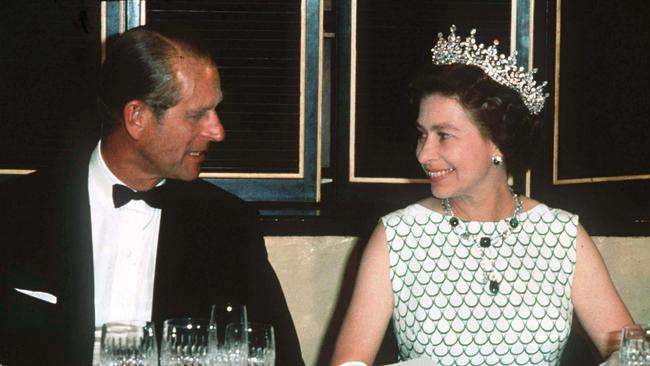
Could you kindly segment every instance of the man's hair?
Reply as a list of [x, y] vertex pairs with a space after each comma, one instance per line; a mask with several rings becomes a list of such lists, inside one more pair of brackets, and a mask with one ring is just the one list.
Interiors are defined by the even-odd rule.
[[175, 75], [176, 61], [187, 57], [191, 57], [205, 61], [215, 65], [211, 55], [191, 39], [176, 35], [172, 36], [161, 31], [156, 31], [143, 27], [137, 27], [108, 40], [107, 45], [108, 53], [105, 61], [102, 66], [99, 93], [99, 107], [105, 134], [122, 120], [122, 112], [125, 105], [132, 100], [141, 100], [151, 109], [157, 119], [161, 118], [167, 109], [172, 107], [180, 101], [180, 93]]

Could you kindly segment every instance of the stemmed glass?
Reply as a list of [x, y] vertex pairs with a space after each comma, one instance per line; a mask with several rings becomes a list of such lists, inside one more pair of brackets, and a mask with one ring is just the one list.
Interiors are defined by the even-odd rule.
[[105, 323], [102, 327], [100, 346], [100, 366], [158, 366], [158, 352], [155, 334], [155, 328], [152, 322], [142, 321], [121, 321]]
[[245, 305], [233, 303], [225, 303], [218, 305], [212, 305], [210, 317], [210, 322], [215, 325], [218, 333], [218, 339], [221, 345], [224, 339], [226, 326], [231, 323], [247, 325], [248, 321], [247, 310]]
[[255, 323], [250, 323], [245, 327], [241, 324], [231, 323], [226, 328], [223, 349], [223, 354], [227, 356], [224, 360], [228, 361], [216, 365], [239, 366], [274, 366], [275, 360], [275, 344], [273, 327], [267, 324]]
[[621, 346], [619, 356], [620, 363], [624, 366], [650, 366], [650, 324], [637, 324], [624, 327], [622, 331], [621, 342]]
[[248, 366], [274, 366], [275, 362], [275, 346], [274, 331], [272, 326], [268, 324], [256, 323], [248, 323], [247, 331], [248, 351]]
[[[238, 337], [240, 333], [228, 335], [226, 329], [228, 324], [237, 324], [241, 327], [246, 327], [248, 323], [246, 306], [233, 303], [224, 303], [226, 304], [213, 305], [211, 309], [210, 320], [210, 324], [218, 331], [218, 345], [209, 349], [209, 360], [211, 366], [224, 366], [237, 365], [241, 357], [241, 352], [231, 347], [233, 336]], [[227, 347], [224, 340], [228, 340], [229, 344]], [[244, 337], [246, 333], [241, 333]]]
[[216, 328], [206, 319], [184, 318], [178, 318], [176, 319], [169, 319], [164, 322], [160, 356], [161, 366], [175, 366], [180, 365], [207, 366], [209, 362], [208, 357], [209, 348], [216, 348], [217, 341]]
[[246, 328], [242, 323], [231, 323], [226, 326], [225, 330], [224, 341], [219, 350], [219, 361], [214, 365], [221, 366], [246, 366], [248, 353], [248, 342]]

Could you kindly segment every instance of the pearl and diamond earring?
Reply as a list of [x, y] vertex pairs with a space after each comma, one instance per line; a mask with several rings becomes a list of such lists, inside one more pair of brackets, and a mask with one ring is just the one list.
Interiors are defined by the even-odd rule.
[[500, 166], [503, 162], [503, 157], [498, 155], [494, 155], [491, 157], [491, 161], [494, 166]]

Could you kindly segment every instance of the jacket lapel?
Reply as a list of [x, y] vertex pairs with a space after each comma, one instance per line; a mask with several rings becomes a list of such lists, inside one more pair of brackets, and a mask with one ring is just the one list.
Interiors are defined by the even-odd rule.
[[165, 188], [157, 248], [153, 298], [152, 318], [160, 327], [166, 318], [184, 316], [188, 315], [178, 311], [184, 308], [183, 287], [187, 285], [184, 279], [188, 269], [183, 266], [188, 265], [187, 252], [182, 242], [188, 238], [181, 231], [188, 226], [183, 224], [182, 220], [192, 220], [182, 214], [187, 211], [182, 208], [183, 199], [180, 193], [182, 183], [168, 179], [164, 187]]
[[64, 301], [60, 304], [64, 319], [68, 319], [66, 335], [64, 342], [67, 354], [75, 360], [82, 360], [87, 364], [91, 364], [94, 338], [95, 321], [94, 300], [94, 281], [92, 237], [88, 188], [88, 155], [83, 159], [79, 159], [76, 168], [71, 170], [62, 189], [61, 200], [61, 211], [63, 217], [60, 242], [61, 250], [66, 254], [62, 259], [62, 288]]

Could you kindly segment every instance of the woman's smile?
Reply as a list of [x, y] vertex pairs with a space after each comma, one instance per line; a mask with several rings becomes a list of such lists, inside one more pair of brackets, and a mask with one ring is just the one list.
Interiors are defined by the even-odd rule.
[[429, 170], [425, 167], [423, 167], [424, 170], [427, 176], [432, 180], [438, 180], [442, 178], [455, 171], [455, 169], [453, 168], [444, 169], [440, 170]]

